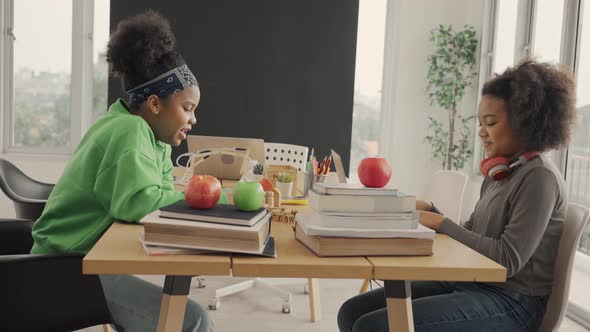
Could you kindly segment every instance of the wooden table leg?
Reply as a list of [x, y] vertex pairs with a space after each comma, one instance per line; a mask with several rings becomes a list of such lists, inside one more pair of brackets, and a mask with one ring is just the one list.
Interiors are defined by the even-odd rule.
[[185, 310], [191, 282], [191, 276], [166, 276], [163, 290], [163, 294], [157, 330], [159, 332], [180, 332], [182, 328]]
[[414, 332], [414, 327], [411, 297], [411, 281], [391, 281], [385, 280], [385, 293], [387, 306], [389, 329], [390, 332], [394, 331], [399, 332]]
[[370, 285], [371, 279], [365, 279], [363, 282], [359, 291], [359, 294], [363, 294], [363, 293], [367, 292], [368, 289]]
[[311, 321], [314, 322], [321, 320], [321, 313], [319, 279], [311, 278], [308, 279], [309, 297], [310, 307]]

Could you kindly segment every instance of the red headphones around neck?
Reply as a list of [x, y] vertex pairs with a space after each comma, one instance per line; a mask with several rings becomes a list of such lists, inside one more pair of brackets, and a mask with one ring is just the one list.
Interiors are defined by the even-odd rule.
[[492, 178], [494, 180], [498, 181], [507, 178], [510, 174], [511, 170], [515, 167], [523, 164], [535, 157], [539, 155], [539, 152], [528, 152], [520, 156], [519, 156], [517, 160], [511, 164], [508, 158], [502, 157], [486, 158], [481, 161], [480, 166], [480, 171], [483, 176]]

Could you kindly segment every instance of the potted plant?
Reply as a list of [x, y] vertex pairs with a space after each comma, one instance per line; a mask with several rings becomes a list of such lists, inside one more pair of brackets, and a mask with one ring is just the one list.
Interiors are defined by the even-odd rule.
[[290, 197], [293, 187], [293, 179], [292, 174], [284, 172], [280, 172], [276, 177], [276, 181], [275, 185], [277, 189], [281, 194], [282, 197]]
[[[463, 30], [455, 32], [451, 26], [442, 25], [432, 30], [430, 39], [434, 44], [434, 53], [428, 57], [428, 67], [426, 92], [430, 100], [430, 104], [438, 106], [447, 113], [448, 127], [433, 117], [429, 116], [429, 133], [425, 140], [431, 144], [433, 157], [442, 161], [443, 169], [461, 169], [472, 154], [470, 141], [471, 131], [470, 125], [475, 116], [471, 115], [466, 116], [459, 114], [458, 106], [463, 99], [467, 88], [472, 86], [474, 80], [477, 76], [477, 72], [472, 71], [475, 65], [478, 41], [475, 30], [472, 26], [466, 25]], [[460, 135], [458, 142], [454, 141], [456, 133]]]
[[259, 182], [263, 179], [264, 167], [262, 164], [258, 163], [256, 163], [253, 168], [252, 172], [254, 176], [254, 180]]
[[241, 171], [242, 176], [240, 181], [253, 182], [260, 182], [263, 178], [264, 166], [257, 161], [252, 159], [248, 159], [250, 160], [245, 160], [242, 166]]

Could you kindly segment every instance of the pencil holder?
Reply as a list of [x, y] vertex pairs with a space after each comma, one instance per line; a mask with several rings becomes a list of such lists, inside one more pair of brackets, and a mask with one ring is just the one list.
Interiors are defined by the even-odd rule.
[[323, 183], [328, 175], [314, 175], [306, 172], [305, 174], [304, 172], [305, 178], [303, 194], [306, 198], [308, 196], [308, 192], [312, 189], [314, 183]]

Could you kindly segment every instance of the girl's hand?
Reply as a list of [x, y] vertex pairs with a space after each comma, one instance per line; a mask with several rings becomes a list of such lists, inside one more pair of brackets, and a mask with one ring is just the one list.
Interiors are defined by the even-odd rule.
[[418, 211], [420, 215], [420, 220], [419, 220], [422, 225], [432, 229], [437, 231], [439, 227], [445, 218], [444, 216], [432, 212], [422, 211]]
[[432, 203], [428, 201], [420, 200], [416, 200], [416, 210], [426, 211], [431, 212], [432, 210]]

